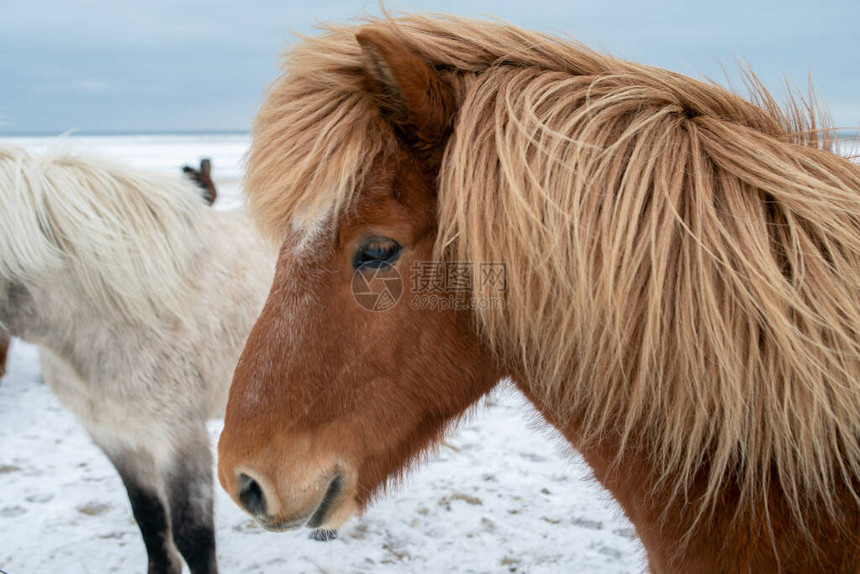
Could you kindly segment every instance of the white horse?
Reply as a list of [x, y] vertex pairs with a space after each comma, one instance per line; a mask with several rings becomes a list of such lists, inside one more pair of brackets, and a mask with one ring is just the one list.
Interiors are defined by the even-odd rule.
[[193, 183], [174, 177], [137, 170], [106, 160], [56, 150], [37, 158], [14, 146], [0, 144], [0, 328], [39, 346], [44, 379], [67, 408], [73, 411], [119, 472], [125, 486], [148, 553], [150, 573], [180, 573], [183, 557], [192, 573], [217, 572], [212, 511], [212, 462], [205, 420], [221, 413], [238, 356], [266, 297], [274, 269], [274, 256], [240, 213], [219, 213], [208, 208]]

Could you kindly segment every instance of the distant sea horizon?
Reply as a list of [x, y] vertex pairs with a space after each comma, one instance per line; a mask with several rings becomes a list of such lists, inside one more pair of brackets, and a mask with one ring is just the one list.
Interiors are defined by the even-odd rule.
[[118, 137], [141, 136], [221, 136], [228, 135], [245, 136], [250, 135], [250, 130], [163, 130], [129, 131], [121, 130], [111, 131], [89, 130], [43, 131], [15, 131], [7, 132], [0, 128], [0, 138], [22, 138], [55, 137], [65, 136], [70, 137]]

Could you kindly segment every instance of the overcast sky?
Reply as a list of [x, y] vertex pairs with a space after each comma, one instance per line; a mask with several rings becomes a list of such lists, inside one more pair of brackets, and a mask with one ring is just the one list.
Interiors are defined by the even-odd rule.
[[[315, 21], [342, 22], [366, 12], [379, 13], [377, 2], [322, 0], [295, 2], [287, 0], [0, 0], [0, 135], [76, 132], [185, 132], [247, 130], [265, 87], [276, 77], [279, 52], [293, 39], [291, 32], [312, 33]], [[432, 10], [471, 16], [497, 16], [523, 27], [568, 34], [615, 55], [701, 77], [723, 78], [723, 67], [734, 73], [737, 57], [747, 61], [771, 89], [779, 92], [783, 75], [805, 90], [810, 72], [819, 95], [828, 103], [838, 126], [860, 127], [860, 0], [758, 2], [754, 0], [503, 0], [499, 1], [403, 0], [387, 6], [411, 10]]]

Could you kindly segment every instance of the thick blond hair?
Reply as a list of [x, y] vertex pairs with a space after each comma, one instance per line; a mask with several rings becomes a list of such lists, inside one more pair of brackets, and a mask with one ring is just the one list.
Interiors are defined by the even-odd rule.
[[189, 312], [195, 277], [194, 257], [202, 245], [209, 211], [194, 185], [181, 178], [135, 169], [107, 159], [75, 152], [59, 145], [41, 156], [33, 156], [14, 144], [0, 144], [0, 277], [24, 283], [59, 269], [66, 269], [83, 293], [94, 305], [134, 323], [151, 324], [159, 317], [184, 320]]
[[829, 151], [812, 104], [794, 102], [784, 111], [751, 75], [752, 100], [682, 75], [602, 55], [571, 42], [501, 24], [442, 16], [373, 19], [359, 26], [328, 27], [322, 36], [305, 39], [287, 52], [282, 78], [271, 88], [254, 125], [245, 186], [256, 222], [272, 238], [281, 239], [289, 228], [309, 229], [349, 206], [376, 156], [393, 145], [393, 132], [381, 121], [374, 100], [365, 92], [357, 31], [368, 28], [382, 31], [435, 66], [457, 96], [458, 112], [439, 175], [437, 256], [475, 262], [504, 262], [507, 282], [506, 308], [476, 312], [479, 329], [495, 349], [524, 367], [533, 390], [559, 417], [578, 416], [585, 446], [617, 431], [623, 450], [632, 438], [647, 447], [678, 496], [704, 471], [707, 487], [700, 508], [705, 509], [728, 482], [737, 482], [744, 502], [762, 504], [768, 487], [781, 486], [798, 518], [809, 501], [835, 514], [834, 487], [853, 489], [860, 475], [860, 339], [860, 168]]

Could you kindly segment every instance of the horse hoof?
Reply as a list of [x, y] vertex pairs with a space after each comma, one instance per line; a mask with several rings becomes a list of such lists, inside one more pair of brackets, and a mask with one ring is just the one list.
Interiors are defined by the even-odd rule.
[[310, 539], [321, 542], [325, 542], [337, 539], [337, 530], [316, 529], [311, 531]]

